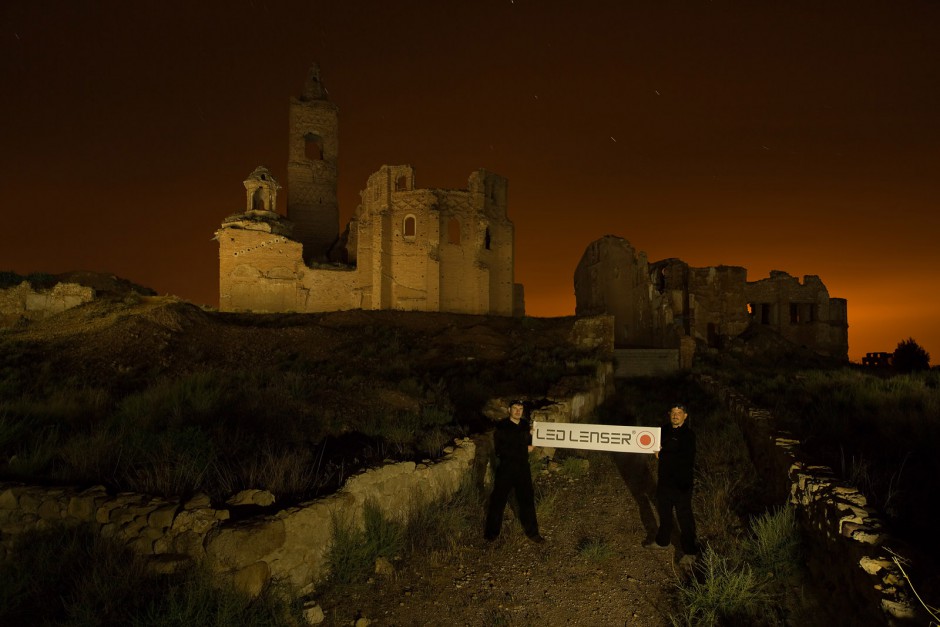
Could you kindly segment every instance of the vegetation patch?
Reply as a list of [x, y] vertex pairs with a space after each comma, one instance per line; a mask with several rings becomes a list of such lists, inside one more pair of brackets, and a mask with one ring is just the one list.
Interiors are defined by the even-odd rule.
[[279, 585], [267, 586], [257, 599], [250, 599], [230, 586], [215, 580], [205, 570], [190, 568], [172, 575], [160, 575], [152, 573], [144, 559], [116, 541], [103, 538], [93, 530], [84, 527], [29, 532], [21, 536], [0, 565], [0, 625], [225, 625], [268, 626], [302, 623], [302, 609], [291, 598], [293, 593]]
[[132, 491], [184, 498], [201, 491], [219, 502], [241, 489], [260, 488], [274, 492], [280, 503], [300, 502], [335, 490], [354, 471], [383, 462], [439, 458], [454, 439], [492, 426], [482, 412], [485, 402], [500, 396], [542, 398], [559, 377], [584, 377], [599, 363], [597, 353], [566, 344], [573, 320], [496, 318], [411, 312], [338, 312], [331, 314], [246, 315], [209, 313], [187, 304], [160, 298], [143, 298], [136, 302], [100, 300], [0, 336], [0, 479], [79, 485], [101, 484], [116, 491]]

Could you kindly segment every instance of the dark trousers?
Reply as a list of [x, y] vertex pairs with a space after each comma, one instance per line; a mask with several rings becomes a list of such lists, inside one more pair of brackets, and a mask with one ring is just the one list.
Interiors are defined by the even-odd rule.
[[686, 554], [697, 554], [698, 550], [695, 525], [692, 508], [692, 490], [681, 490], [667, 486], [660, 486], [657, 492], [657, 511], [659, 519], [659, 528], [655, 541], [660, 545], [669, 545], [672, 532], [673, 514], [674, 509], [679, 525], [682, 551]]
[[502, 524], [504, 511], [511, 491], [515, 491], [518, 508], [518, 517], [527, 536], [533, 537], [539, 534], [536, 516], [533, 490], [530, 470], [528, 465], [518, 467], [498, 468], [495, 474], [494, 484], [489, 503], [484, 534], [486, 538], [493, 539], [499, 535]]

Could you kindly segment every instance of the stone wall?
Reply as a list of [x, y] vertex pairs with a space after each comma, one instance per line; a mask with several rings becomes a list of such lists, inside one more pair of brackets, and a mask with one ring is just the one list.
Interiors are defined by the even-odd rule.
[[347, 244], [347, 258], [356, 262], [358, 269], [358, 284], [363, 293], [363, 308], [432, 311], [478, 314], [514, 315], [513, 260], [513, 224], [507, 219], [506, 194], [508, 184], [505, 178], [482, 170], [471, 173], [466, 190], [416, 189], [414, 168], [406, 165], [386, 166], [370, 176], [361, 196], [362, 200], [349, 225], [350, 238]]
[[438, 463], [401, 462], [366, 471], [350, 478], [338, 492], [325, 498], [282, 510], [276, 514], [218, 527], [207, 533], [204, 543], [205, 558], [214, 571], [231, 576], [241, 589], [255, 594], [271, 578], [287, 580], [300, 589], [320, 581], [328, 574], [327, 553], [331, 539], [334, 516], [345, 524], [361, 528], [363, 507], [370, 501], [389, 518], [404, 521], [413, 497], [433, 501], [447, 498], [457, 490], [471, 471], [476, 453], [476, 445], [471, 439], [460, 440]]
[[683, 345], [687, 338], [701, 346], [721, 349], [755, 325], [763, 325], [786, 340], [824, 355], [847, 360], [847, 305], [844, 299], [831, 298], [821, 280], [813, 275], [805, 275], [803, 283], [784, 272], [772, 271], [770, 278], [748, 282], [746, 268], [726, 265], [695, 268], [675, 257], [649, 263], [645, 252], [636, 249], [624, 238], [608, 235], [588, 244], [575, 271], [576, 314], [581, 315], [612, 314], [615, 318], [616, 343], [619, 348], [680, 348], [683, 364], [690, 363]]
[[28, 281], [23, 281], [20, 285], [6, 289], [0, 289], [0, 316], [12, 318], [40, 319], [52, 315], [93, 300], [95, 295], [94, 289], [74, 283], [58, 283], [50, 290], [34, 290]]
[[886, 534], [878, 513], [855, 487], [836, 477], [830, 468], [813, 464], [802, 455], [800, 442], [789, 434], [777, 430], [771, 412], [754, 407], [744, 396], [703, 374], [698, 379], [703, 386], [714, 391], [740, 425], [765, 491], [776, 503], [795, 505], [808, 550], [808, 566], [830, 603], [833, 615], [845, 617], [845, 624], [925, 624], [911, 595], [911, 591], [900, 570], [892, 560], [892, 552], [902, 554], [906, 552], [899, 542]]
[[[88, 524], [98, 529], [103, 536], [118, 538], [143, 556], [149, 556], [156, 568], [168, 571], [192, 561], [204, 561], [219, 575], [230, 577], [239, 588], [254, 595], [272, 578], [289, 581], [300, 590], [323, 579], [327, 573], [326, 555], [332, 535], [332, 522], [335, 515], [348, 524], [361, 526], [363, 505], [372, 501], [385, 515], [402, 521], [412, 497], [434, 500], [444, 499], [458, 489], [473, 467], [477, 447], [471, 439], [463, 439], [447, 449], [445, 456], [436, 463], [401, 462], [365, 471], [350, 478], [336, 494], [270, 514], [239, 521], [230, 520], [240, 505], [215, 509], [205, 494], [183, 502], [131, 493], [110, 494], [101, 486], [85, 489], [40, 487], [8, 483], [0, 484], [0, 559], [4, 558], [10, 544], [19, 534], [32, 529], [45, 529], [58, 525]], [[270, 493], [252, 492], [269, 496], [265, 502], [242, 495], [244, 505], [270, 504]]]
[[589, 244], [578, 264], [574, 276], [574, 286], [577, 299], [576, 310], [577, 315], [609, 314], [615, 318], [615, 341], [617, 346], [654, 346], [654, 321], [649, 312], [652, 293], [646, 254], [633, 248], [628, 240], [609, 235]]
[[848, 347], [846, 301], [842, 299], [830, 298], [828, 291], [817, 275], [805, 275], [802, 281], [782, 271], [771, 271], [769, 278], [746, 283], [745, 295], [753, 319], [756, 323], [768, 326], [793, 343], [847, 360]]

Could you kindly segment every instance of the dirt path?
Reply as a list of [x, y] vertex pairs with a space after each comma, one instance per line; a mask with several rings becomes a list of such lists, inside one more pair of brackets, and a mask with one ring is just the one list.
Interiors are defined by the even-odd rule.
[[377, 576], [367, 583], [328, 591], [319, 600], [328, 625], [354, 625], [358, 619], [368, 619], [368, 625], [513, 625], [668, 626], [679, 569], [674, 550], [654, 551], [641, 547], [649, 533], [640, 520], [650, 520], [650, 510], [642, 511], [632, 493], [642, 487], [646, 465], [644, 456], [610, 456], [599, 454], [592, 456], [590, 471], [579, 478], [562, 471], [537, 477], [537, 489], [546, 494], [539, 506], [540, 528], [547, 541], [540, 545], [529, 542], [508, 510], [503, 535], [493, 544], [484, 541], [480, 532], [443, 561], [401, 566], [393, 576]]

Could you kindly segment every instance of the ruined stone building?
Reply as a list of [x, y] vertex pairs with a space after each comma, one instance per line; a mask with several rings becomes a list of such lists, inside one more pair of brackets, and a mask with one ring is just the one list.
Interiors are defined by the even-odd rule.
[[506, 315], [522, 315], [524, 308], [522, 285], [514, 284], [514, 228], [507, 216], [508, 181], [482, 169], [470, 175], [466, 190], [418, 189], [411, 165], [383, 166], [369, 177], [360, 202], [344, 233], [340, 234], [337, 194], [338, 162], [338, 110], [322, 87], [318, 66], [311, 67], [301, 96], [290, 101], [286, 219], [276, 211], [277, 182], [267, 169], [259, 166], [244, 182], [248, 201], [244, 210], [226, 218], [214, 236], [219, 243], [220, 281], [220, 307], [221, 311], [314, 312], [362, 308]]
[[636, 250], [626, 239], [608, 235], [589, 244], [578, 265], [575, 274], [576, 313], [580, 315], [611, 314], [615, 317], [615, 341], [618, 347], [677, 348], [690, 339], [700, 346], [720, 347], [755, 325], [771, 330], [786, 340], [821, 354], [847, 360], [847, 304], [845, 299], [832, 298], [818, 276], [808, 275], [801, 281], [785, 272], [773, 271], [767, 279], [748, 281], [746, 268], [734, 266], [695, 268], [676, 258], [649, 263], [645, 252]]

